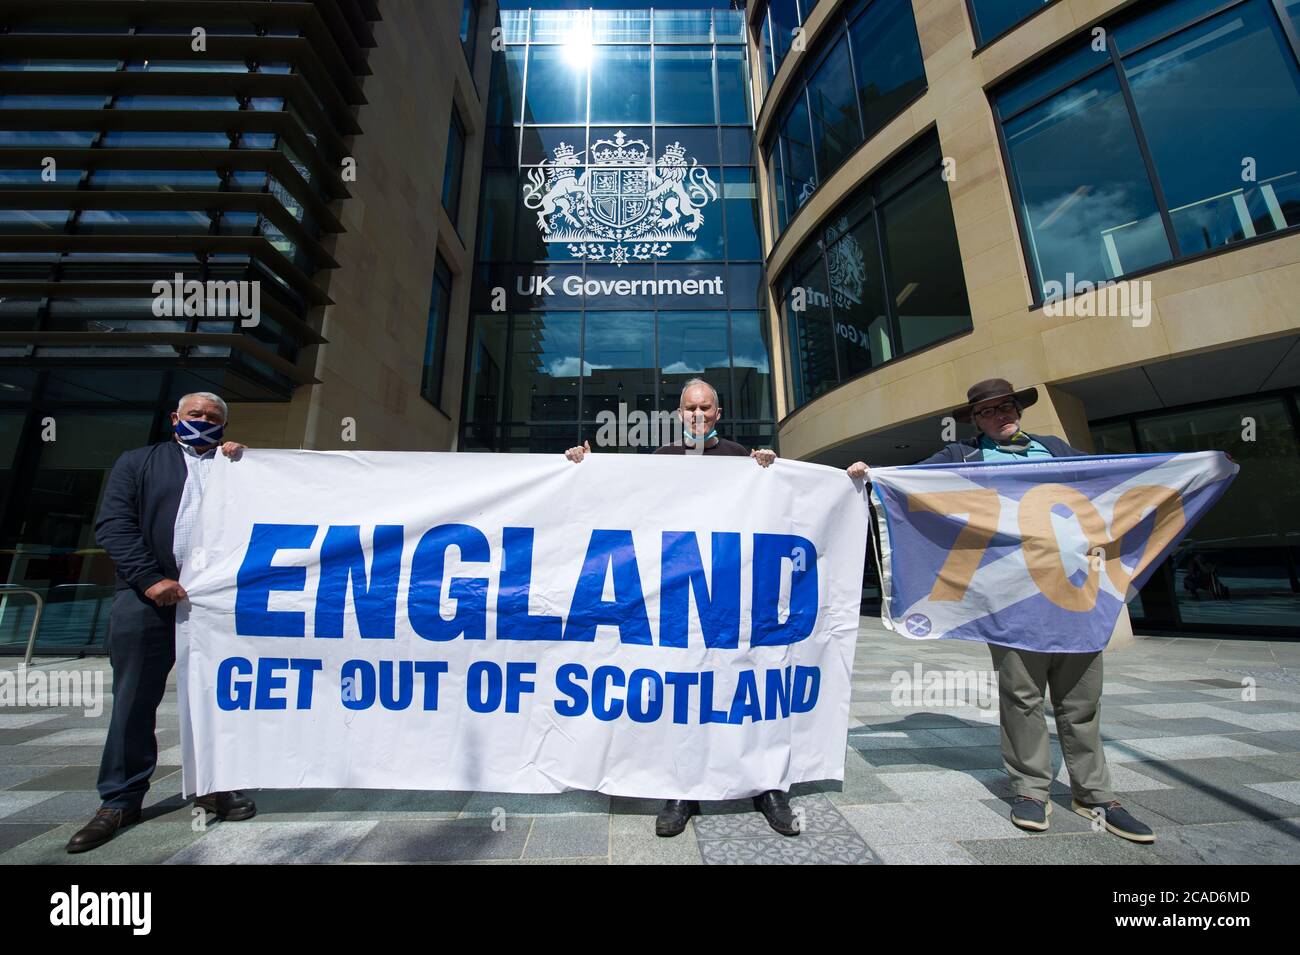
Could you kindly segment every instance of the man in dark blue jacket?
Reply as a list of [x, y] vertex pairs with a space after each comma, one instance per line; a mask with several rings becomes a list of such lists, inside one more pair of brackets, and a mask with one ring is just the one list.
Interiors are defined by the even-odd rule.
[[[218, 448], [234, 459], [245, 445], [221, 441], [228, 413], [225, 401], [211, 393], [196, 393], [183, 396], [172, 414], [173, 440], [125, 452], [114, 465], [106, 484], [96, 527], [96, 539], [116, 565], [117, 588], [111, 610], [107, 648], [113, 671], [113, 708], [97, 784], [103, 804], [89, 823], [73, 836], [66, 847], [69, 853], [89, 851], [112, 839], [121, 827], [139, 822], [141, 806], [157, 761], [156, 715], [175, 656], [175, 605], [188, 597], [177, 578], [189, 552], [204, 481]], [[201, 795], [195, 804], [225, 820], [248, 819], [256, 813], [253, 802], [238, 792]]]
[[[1137, 843], [1155, 842], [1152, 830], [1125, 810], [1113, 794], [1100, 731], [1100, 698], [1103, 684], [1102, 653], [1046, 653], [988, 644], [999, 679], [1000, 717], [1003, 757], [1014, 795], [1010, 820], [1021, 829], [1036, 832], [1048, 830], [1050, 812], [1051, 756], [1044, 701], [1050, 686], [1063, 758], [1070, 778], [1073, 811], [1098, 822], [1115, 835]], [[920, 464], [965, 463], [1011, 463], [1043, 458], [1085, 455], [1055, 436], [1029, 434], [1020, 429], [1021, 411], [1038, 400], [1035, 387], [1017, 391], [1005, 379], [988, 379], [968, 388], [968, 404], [952, 412], [957, 420], [976, 423], [978, 434], [966, 440], [950, 443]], [[870, 469], [864, 462], [856, 462], [847, 469], [851, 478], [867, 478]]]

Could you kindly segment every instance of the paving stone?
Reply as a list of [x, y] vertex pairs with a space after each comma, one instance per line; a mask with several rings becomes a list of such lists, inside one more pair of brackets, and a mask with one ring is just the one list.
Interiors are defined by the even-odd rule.
[[959, 844], [954, 842], [939, 842], [935, 843], [893, 844], [879, 846], [876, 851], [882, 862], [888, 865], [975, 865], [982, 864]]
[[481, 818], [447, 820], [378, 822], [359, 842], [346, 860], [352, 862], [386, 862], [393, 863], [448, 862], [487, 859], [520, 859], [531, 828], [532, 818], [525, 817], [517, 820], [507, 819], [504, 829], [494, 830], [491, 819]]
[[378, 823], [371, 821], [336, 822], [267, 822], [254, 819], [236, 823], [217, 823], [209, 826], [200, 839], [170, 857], [166, 862], [173, 864], [276, 864], [297, 863], [318, 864], [342, 861]]
[[983, 864], [1015, 865], [1165, 865], [1165, 860], [1152, 851], [1155, 846], [1141, 846], [1107, 833], [1083, 833], [1058, 835], [1044, 834], [1023, 839], [963, 841], [961, 847]]
[[1019, 837], [1023, 835], [1008, 819], [977, 800], [956, 800], [945, 803], [905, 803], [843, 808], [843, 816], [871, 846], [881, 846], [893, 843], [917, 843], [1003, 837]]
[[584, 815], [574, 816], [534, 817], [532, 829], [523, 854], [525, 859], [555, 859], [599, 856], [603, 858], [608, 856], [610, 847], [610, 824], [608, 815]]
[[1294, 865], [1300, 854], [1300, 826], [1294, 820], [1273, 822], [1236, 822], [1216, 824], [1185, 826], [1160, 834], [1154, 846], [1156, 853], [1171, 863], [1193, 865]]

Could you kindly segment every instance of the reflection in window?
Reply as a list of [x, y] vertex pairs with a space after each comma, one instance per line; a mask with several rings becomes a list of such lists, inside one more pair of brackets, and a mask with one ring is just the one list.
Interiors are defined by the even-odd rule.
[[[645, 312], [590, 312], [586, 317], [583, 358], [581, 364], [583, 378], [583, 420], [594, 420], [600, 411], [611, 411], [617, 415], [619, 403], [627, 404], [627, 410], [654, 411], [656, 392], [654, 314]], [[574, 369], [578, 360], [576, 351], [573, 356]]]
[[892, 119], [925, 88], [926, 81], [914, 14], [909, 0], [876, 0], [849, 28], [853, 51], [856, 83], [861, 109], [865, 138], [869, 139]]
[[[1269, 5], [1258, 0], [1239, 6], [1125, 59], [1125, 68], [1139, 119], [1159, 176], [1181, 254], [1187, 255], [1300, 224], [1300, 73], [1277, 19]], [[1243, 156], [1253, 160], [1251, 169], [1243, 170]]]
[[[1099, 281], [1168, 261], [1171, 253], [1134, 131], [1115, 75], [1106, 69], [1005, 123], [1005, 133], [1014, 178], [1019, 188], [1033, 271], [1041, 294], [1046, 281], [1064, 281], [1067, 272], [1073, 273], [1076, 281]], [[1062, 143], [1106, 143], [1106, 149], [1061, 149]]]
[[816, 169], [823, 180], [837, 168], [862, 139], [854, 87], [845, 81], [852, 74], [847, 37], [843, 34], [808, 82], [807, 91], [811, 119]]
[[588, 63], [575, 55], [568, 46], [541, 46], [529, 48], [527, 100], [525, 106], [525, 121], [530, 123], [557, 124], [585, 121], [586, 115]]
[[554, 312], [516, 314], [512, 318], [508, 373], [509, 391], [506, 420], [520, 421], [576, 420], [579, 374], [580, 317], [577, 313]]
[[654, 48], [656, 123], [707, 124], [715, 122], [712, 47], [682, 47]]
[[699, 377], [706, 379], [718, 392], [723, 409], [727, 409], [730, 389], [730, 354], [728, 349], [726, 312], [683, 311], [662, 313], [659, 318], [659, 347], [661, 398], [661, 408], [670, 410], [678, 406], [681, 389], [690, 378]]
[[[732, 312], [732, 359], [734, 371], [735, 393], [726, 412], [730, 419], [770, 419], [773, 415], [770, 378], [768, 330], [765, 313], [753, 311]], [[769, 446], [770, 436], [767, 441], [752, 446]]]
[[649, 47], [628, 45], [595, 47], [593, 66], [598, 81], [592, 84], [590, 122], [595, 123], [625, 124], [630, 123], [648, 123], [651, 119], [650, 88], [650, 60]]
[[991, 41], [1053, 0], [970, 0], [977, 42], [982, 45]]
[[722, 192], [724, 203], [727, 231], [727, 255], [730, 260], [762, 259], [757, 191], [752, 168], [748, 167], [736, 168], [730, 167], [723, 169]]
[[964, 283], [953, 279], [962, 274], [961, 261], [946, 183], [937, 175], [928, 175], [885, 204], [883, 211], [883, 236], [888, 253], [889, 273], [888, 287], [899, 328], [901, 352], [908, 353], [972, 327]]
[[892, 359], [971, 329], [972, 324], [946, 183], [942, 178], [938, 144], [932, 134], [923, 144], [898, 159], [841, 202], [820, 229], [820, 234], [795, 253], [791, 269], [781, 278], [785, 331], [790, 341], [792, 402], [796, 408], [839, 384]]

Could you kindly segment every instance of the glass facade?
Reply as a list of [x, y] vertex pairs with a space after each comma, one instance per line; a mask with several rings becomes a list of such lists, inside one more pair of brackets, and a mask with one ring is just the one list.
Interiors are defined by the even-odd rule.
[[1097, 453], [1150, 453], [1219, 450], [1228, 452], [1241, 469], [1233, 485], [1194, 528], [1130, 604], [1132, 617], [1146, 626], [1258, 631], [1268, 627], [1300, 628], [1300, 446], [1296, 392], [1284, 392], [1216, 402], [1212, 405], [1170, 410], [1095, 423], [1091, 429]]
[[[494, 55], [460, 445], [465, 450], [556, 452], [591, 439], [607, 415], [660, 414], [676, 409], [681, 385], [691, 377], [703, 377], [717, 388], [724, 413], [723, 432], [748, 446], [769, 446], [773, 440], [770, 347], [762, 314], [763, 268], [742, 11], [653, 9], [621, 11], [502, 11], [506, 48]], [[653, 451], [655, 444], [632, 442], [620, 450]]]
[[967, 0], [972, 23], [977, 44], [982, 46], [992, 41], [1055, 0]]
[[1286, 7], [1271, 0], [1242, 0], [1230, 3], [1176, 0], [1112, 24], [1106, 31], [1106, 48], [1098, 51], [1087, 41], [995, 92], [995, 98], [1036, 299], [1047, 296], [1046, 284], [1111, 280], [1250, 239], [1295, 229], [1300, 221], [1300, 50]]
[[774, 130], [763, 150], [772, 183], [773, 232], [780, 235], [789, 220], [841, 164], [927, 88], [911, 0], [866, 0], [847, 6], [843, 18], [823, 29], [816, 45], [782, 102]]
[[824, 221], [813, 238], [797, 251], [780, 281], [783, 324], [787, 340], [791, 408], [796, 408], [844, 382], [889, 361], [972, 328], [963, 271], [937, 139], [930, 135], [846, 198]]

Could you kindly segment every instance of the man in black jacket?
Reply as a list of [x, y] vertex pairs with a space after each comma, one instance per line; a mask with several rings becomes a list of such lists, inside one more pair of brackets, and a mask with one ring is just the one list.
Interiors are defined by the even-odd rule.
[[[702, 379], [692, 378], [684, 384], [676, 414], [683, 426], [683, 441], [667, 443], [653, 453], [675, 455], [698, 454], [721, 457], [726, 456], [750, 457], [763, 467], [769, 467], [776, 459], [776, 453], [769, 449], [750, 450], [736, 442], [719, 436], [716, 427], [722, 416], [719, 398], [715, 388]], [[797, 836], [800, 831], [799, 823], [784, 791], [770, 790], [755, 796], [753, 802], [756, 809], [763, 814], [772, 829], [785, 836]], [[684, 831], [691, 817], [699, 812], [699, 804], [691, 800], [667, 799], [656, 819], [656, 835], [664, 837], [675, 837]], [[589, 442], [565, 451], [568, 460], [579, 464], [590, 451]]]
[[[188, 555], [204, 481], [218, 448], [229, 457], [236, 458], [245, 445], [221, 440], [228, 413], [225, 401], [212, 393], [184, 395], [172, 415], [173, 440], [125, 452], [116, 462], [107, 480], [96, 526], [96, 539], [116, 565], [117, 588], [111, 610], [107, 649], [113, 669], [113, 709], [99, 773], [98, 788], [103, 804], [89, 823], [73, 836], [66, 847], [69, 854], [92, 850], [113, 838], [121, 827], [139, 822], [141, 806], [157, 761], [156, 715], [175, 656], [175, 605], [188, 597], [177, 578]], [[228, 821], [252, 818], [256, 810], [252, 800], [235, 791], [199, 796], [196, 805]]]
[[[1010, 821], [1023, 830], [1038, 832], [1048, 830], [1050, 812], [1051, 756], [1044, 701], [1050, 686], [1061, 747], [1073, 794], [1072, 811], [1101, 823], [1109, 832], [1139, 844], [1155, 842], [1152, 830], [1125, 810], [1113, 794], [1100, 731], [1100, 698], [1103, 684], [1102, 653], [1050, 653], [1018, 649], [989, 643], [989, 648], [999, 680], [1000, 716], [1003, 760], [1014, 794]], [[979, 432], [971, 439], [950, 443], [920, 464], [1001, 462], [1011, 463], [1039, 458], [1082, 456], [1086, 453], [1053, 436], [1028, 434], [1020, 429], [1021, 412], [1038, 400], [1035, 387], [1017, 391], [1005, 379], [989, 379], [968, 388], [968, 403], [953, 413], [959, 421], [976, 423]], [[870, 470], [864, 462], [856, 462], [847, 469], [851, 478], [867, 478]]]

